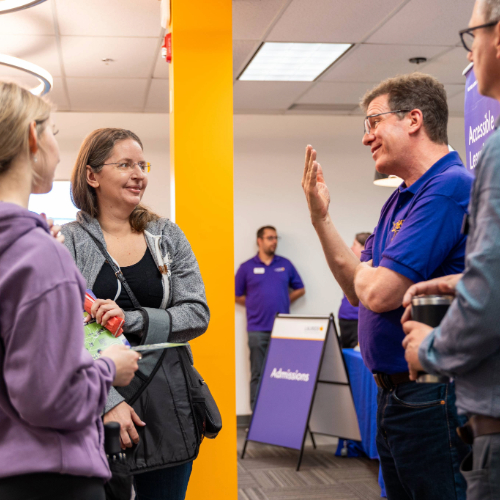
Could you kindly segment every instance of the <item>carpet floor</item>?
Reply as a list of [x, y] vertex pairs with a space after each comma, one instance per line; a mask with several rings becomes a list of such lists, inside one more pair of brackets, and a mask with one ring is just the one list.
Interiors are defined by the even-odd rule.
[[238, 500], [379, 500], [381, 491], [377, 482], [379, 466], [378, 461], [365, 458], [349, 458], [335, 457], [338, 439], [315, 435], [317, 449], [314, 449], [308, 437], [300, 471], [295, 471], [299, 454], [298, 451], [252, 442], [248, 442], [245, 458], [240, 459], [246, 433], [244, 429], [238, 429]]

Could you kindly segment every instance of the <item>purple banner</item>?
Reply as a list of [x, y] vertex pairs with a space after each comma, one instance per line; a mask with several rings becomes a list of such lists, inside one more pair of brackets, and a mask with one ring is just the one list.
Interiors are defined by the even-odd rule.
[[472, 172], [476, 166], [482, 151], [485, 141], [494, 130], [495, 121], [500, 114], [500, 103], [494, 99], [480, 95], [478, 91], [476, 78], [473, 68], [466, 74], [466, 83], [464, 109], [465, 126], [466, 162], [467, 168]]
[[247, 439], [251, 440], [300, 450], [308, 421], [308, 417], [320, 364], [324, 341], [286, 338], [271, 338], [269, 346], [265, 368], [262, 377], [260, 388]]

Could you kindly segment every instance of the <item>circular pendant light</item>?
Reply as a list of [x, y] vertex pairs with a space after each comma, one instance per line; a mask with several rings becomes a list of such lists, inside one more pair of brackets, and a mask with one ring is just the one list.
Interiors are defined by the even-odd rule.
[[53, 79], [50, 73], [44, 69], [34, 64], [18, 58], [11, 56], [0, 54], [0, 65], [4, 65], [10, 67], [26, 72], [37, 78], [41, 82], [38, 86], [29, 90], [35, 95], [41, 96], [47, 94], [53, 86]]
[[12, 13], [17, 11], [30, 8], [35, 6], [46, 1], [47, 0], [0, 0], [0, 14]]
[[394, 175], [389, 175], [380, 173], [376, 171], [375, 172], [374, 184], [378, 186], [387, 187], [393, 187], [391, 188], [399, 187], [403, 181], [402, 179]]

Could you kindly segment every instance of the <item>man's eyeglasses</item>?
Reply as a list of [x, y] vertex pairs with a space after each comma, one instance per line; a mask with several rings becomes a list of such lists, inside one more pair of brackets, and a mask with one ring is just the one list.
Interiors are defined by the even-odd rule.
[[405, 113], [410, 111], [412, 110], [396, 110], [394, 111], [390, 111], [377, 114], [370, 115], [365, 117], [364, 124], [364, 133], [368, 135], [370, 134], [372, 130], [376, 129], [376, 128], [378, 124], [381, 120], [376, 119], [380, 116], [388, 114], [399, 113]]
[[472, 45], [474, 41], [474, 31], [478, 29], [487, 28], [495, 26], [499, 21], [492, 22], [466, 29], [459, 31], [460, 38], [464, 47], [467, 51], [472, 52]]
[[141, 171], [146, 174], [150, 172], [151, 166], [150, 162], [136, 162], [126, 161], [128, 162], [110, 163], [106, 163], [101, 165], [116, 165], [119, 171], [128, 172], [132, 171], [135, 167], [136, 164]]

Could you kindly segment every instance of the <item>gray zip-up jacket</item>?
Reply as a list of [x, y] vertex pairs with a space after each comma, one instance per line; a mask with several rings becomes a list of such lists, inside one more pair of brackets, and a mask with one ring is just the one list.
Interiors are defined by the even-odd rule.
[[457, 408], [461, 413], [482, 415], [500, 418], [500, 130], [497, 129], [487, 141], [475, 171], [476, 177], [469, 207], [469, 234], [466, 247], [466, 265], [463, 277], [456, 287], [456, 297], [441, 324], [424, 339], [419, 350], [419, 360], [426, 371], [433, 373], [442, 373], [454, 378], [456, 385]]
[[[157, 266], [162, 274], [163, 297], [160, 309], [154, 316], [154, 321], [158, 323], [160, 335], [155, 337], [156, 342], [187, 342], [204, 333], [208, 326], [210, 314], [206, 299], [204, 286], [197, 261], [189, 243], [181, 229], [168, 219], [161, 218], [148, 224], [144, 234], [149, 249]], [[98, 221], [83, 211], [77, 213], [77, 221], [64, 225], [61, 232], [65, 237], [65, 243], [87, 283], [87, 288], [91, 290], [104, 263], [105, 259], [89, 233], [106, 247], [105, 241]], [[125, 319], [124, 332], [142, 335], [144, 331], [144, 315], [139, 311], [125, 311]], [[111, 388], [104, 412], [107, 412], [125, 400], [115, 388]]]

